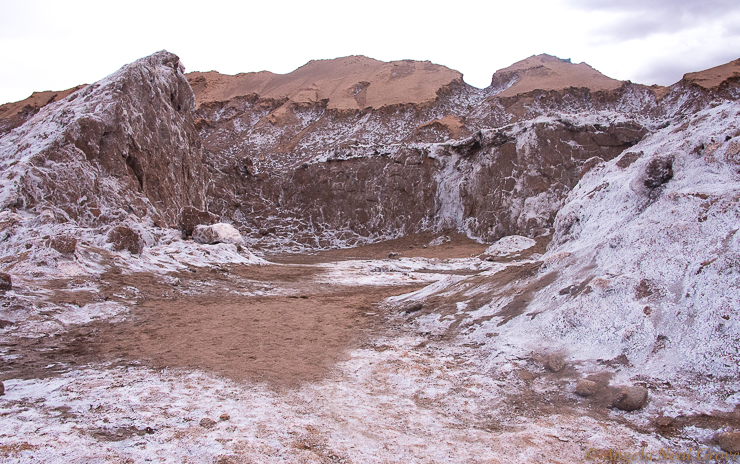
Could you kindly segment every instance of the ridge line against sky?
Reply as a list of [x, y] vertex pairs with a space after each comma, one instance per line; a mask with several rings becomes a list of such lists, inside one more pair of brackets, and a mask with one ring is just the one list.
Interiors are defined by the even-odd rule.
[[22, 100], [34, 91], [61, 90], [101, 79], [125, 64], [163, 49], [178, 54], [189, 71], [217, 71], [228, 74], [266, 70], [284, 75], [312, 60], [361, 55], [384, 61], [408, 59], [433, 62], [461, 72], [466, 82], [477, 87], [487, 87], [494, 72], [530, 56], [543, 53], [586, 63], [609, 77], [645, 84], [669, 85], [680, 80], [683, 74], [702, 70], [740, 58], [740, 2], [725, 0], [532, 0], [515, 3], [499, 1], [480, 2], [463, 0], [454, 5], [415, 1], [379, 0], [370, 5], [331, 0], [267, 2], [239, 2], [215, 0], [211, 2], [132, 0], [122, 5], [80, 0], [57, 2], [43, 0], [0, 0], [0, 103]]

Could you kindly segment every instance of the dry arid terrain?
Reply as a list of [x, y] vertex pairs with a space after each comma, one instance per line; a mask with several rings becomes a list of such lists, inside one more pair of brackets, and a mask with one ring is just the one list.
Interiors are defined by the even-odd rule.
[[359, 56], [311, 62], [291, 73], [186, 73], [178, 57], [164, 50], [125, 66], [98, 82], [0, 105], [0, 462], [427, 463], [740, 462], [740, 60], [688, 75], [670, 87], [651, 87], [610, 79], [587, 65], [546, 55], [530, 57], [496, 73], [485, 90], [466, 85], [460, 73], [429, 62], [383, 62]]

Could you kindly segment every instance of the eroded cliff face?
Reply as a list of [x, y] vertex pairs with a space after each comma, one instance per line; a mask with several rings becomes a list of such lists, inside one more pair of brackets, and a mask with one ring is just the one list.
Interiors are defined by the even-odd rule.
[[[431, 229], [456, 228], [487, 242], [509, 234], [539, 234], [547, 231], [565, 195], [577, 182], [582, 172], [598, 160], [610, 160], [637, 141], [659, 122], [645, 114], [657, 106], [655, 92], [648, 88], [607, 78], [584, 64], [577, 65], [542, 54], [495, 74], [491, 87], [479, 90], [464, 83], [459, 75], [441, 66], [414, 62], [380, 63], [360, 56], [310, 64], [282, 77], [266, 73], [226, 76], [211, 72], [187, 75], [198, 100], [196, 124], [201, 135], [212, 181], [208, 193], [208, 210], [234, 221], [256, 241], [283, 246], [344, 246]], [[347, 98], [359, 90], [383, 89], [385, 97], [373, 94], [361, 101]], [[414, 93], [398, 92], [395, 86], [416, 88]]]

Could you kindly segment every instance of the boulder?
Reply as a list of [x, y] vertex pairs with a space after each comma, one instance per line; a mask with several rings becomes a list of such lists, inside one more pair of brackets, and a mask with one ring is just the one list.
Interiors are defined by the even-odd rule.
[[579, 379], [576, 386], [576, 394], [583, 397], [587, 397], [591, 396], [595, 394], [597, 390], [597, 383], [593, 381], [586, 379]]
[[227, 243], [237, 245], [246, 245], [239, 231], [232, 225], [224, 223], [218, 223], [209, 226], [199, 225], [194, 228], [192, 235], [193, 239], [200, 243], [205, 244]]
[[646, 388], [639, 386], [632, 386], [628, 387], [622, 387], [616, 395], [614, 399], [613, 406], [621, 410], [628, 411], [632, 411], [643, 408], [647, 402], [648, 395], [648, 391]]
[[733, 454], [740, 453], [740, 432], [724, 432], [718, 435], [718, 440], [720, 448], [727, 453]]
[[192, 206], [185, 206], [181, 211], [178, 217], [178, 224], [181, 230], [187, 235], [192, 235], [194, 228], [199, 225], [207, 225], [214, 221], [214, 216], [210, 213], [206, 211], [200, 210]]

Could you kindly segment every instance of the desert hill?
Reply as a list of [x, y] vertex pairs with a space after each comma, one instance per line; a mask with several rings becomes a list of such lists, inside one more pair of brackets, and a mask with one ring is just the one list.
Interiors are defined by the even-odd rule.
[[281, 75], [265, 71], [254, 73], [237, 74], [233, 76], [221, 74], [214, 71], [189, 73], [188, 78], [199, 105], [216, 101], [227, 101], [235, 97], [255, 94], [261, 98], [313, 104], [326, 100], [329, 109], [351, 109], [380, 108], [384, 106], [403, 104], [421, 104], [434, 100], [440, 90], [454, 81], [462, 81], [462, 75], [458, 72], [433, 63], [408, 60], [387, 63], [362, 56], [351, 56], [337, 59], [312, 61], [290, 73]]
[[504, 97], [512, 96], [537, 90], [560, 90], [572, 87], [581, 88], [587, 88], [592, 91], [607, 90], [613, 90], [621, 86], [623, 82], [605, 76], [585, 63], [574, 64], [568, 59], [562, 59], [546, 54], [541, 54], [527, 58], [508, 67], [495, 72], [492, 78], [491, 86], [495, 88], [504, 87], [506, 88], [496, 95]]
[[740, 59], [702, 71], [685, 74], [681, 82], [698, 85], [706, 89], [717, 89], [724, 83], [730, 81], [737, 81], [740, 77]]

